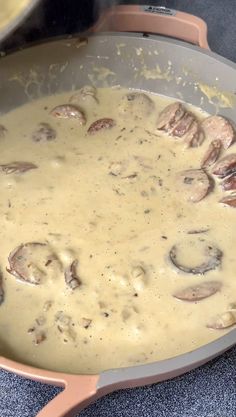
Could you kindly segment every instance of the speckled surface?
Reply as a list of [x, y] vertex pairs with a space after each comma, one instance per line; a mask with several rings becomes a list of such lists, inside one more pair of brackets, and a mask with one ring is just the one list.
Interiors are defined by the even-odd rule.
[[[99, 400], [81, 413], [80, 417], [196, 417], [236, 417], [236, 347], [217, 359], [200, 368], [173, 380], [145, 387], [122, 391], [111, 394]], [[164, 0], [136, 1], [130, 0], [129, 3], [142, 4], [162, 5], [177, 8], [201, 16], [207, 21], [209, 29], [209, 42], [212, 50], [236, 62], [236, 32], [235, 28], [236, 10], [236, 0]], [[57, 388], [34, 382], [0, 370], [0, 417], [33, 417], [51, 399], [61, 391]], [[47, 19], [53, 19], [52, 30], [53, 34], [77, 31], [82, 27], [86, 27], [90, 18], [88, 11], [81, 11], [81, 7], [87, 6], [92, 8], [93, 1], [89, 0], [78, 1], [74, 0], [60, 0], [60, 7], [54, 9], [55, 1], [49, 0], [44, 0], [47, 10]], [[76, 14], [76, 4], [80, 6], [80, 15], [85, 20], [82, 25], [72, 22], [70, 16], [65, 14], [57, 15], [65, 2], [72, 7], [73, 12], [71, 16]], [[48, 36], [49, 31], [44, 30], [36, 24], [32, 35], [23, 36], [28, 39]], [[11, 41], [14, 45], [23, 38], [17, 34], [16, 41]], [[103, 0], [108, 5], [112, 0]], [[53, 6], [47, 6], [50, 1]], [[121, 3], [128, 3], [126, 0]]]

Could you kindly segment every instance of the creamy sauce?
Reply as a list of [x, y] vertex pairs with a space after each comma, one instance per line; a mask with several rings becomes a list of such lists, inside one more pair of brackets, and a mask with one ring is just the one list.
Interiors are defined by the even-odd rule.
[[[38, 367], [75, 373], [92, 373], [111, 368], [151, 362], [175, 356], [190, 351], [223, 335], [228, 330], [215, 330], [207, 328], [207, 322], [216, 315], [228, 309], [229, 303], [236, 302], [235, 209], [217, 203], [223, 194], [217, 184], [212, 192], [199, 203], [188, 202], [176, 185], [176, 172], [198, 167], [209, 144], [206, 140], [200, 148], [186, 148], [183, 142], [160, 134], [156, 129], [157, 114], [171, 101], [163, 97], [149, 95], [155, 104], [155, 110], [144, 119], [135, 119], [126, 113], [120, 115], [118, 105], [127, 91], [120, 89], [99, 89], [97, 95], [99, 102], [82, 106], [87, 116], [86, 125], [80, 125], [77, 120], [56, 119], [48, 113], [54, 106], [68, 102], [71, 93], [41, 99], [21, 107], [1, 117], [0, 123], [8, 130], [0, 142], [0, 165], [15, 161], [28, 161], [39, 167], [21, 174], [0, 172], [1, 199], [0, 204], [0, 219], [1, 241], [0, 261], [5, 299], [0, 308], [0, 348], [1, 354]], [[19, 245], [28, 242], [48, 243], [61, 262], [61, 270], [44, 277], [40, 285], [25, 283], [6, 271], [9, 253]], [[173, 245], [181, 244], [180, 259], [194, 264], [201, 261], [201, 255], [193, 249], [205, 239], [206, 244], [216, 245], [223, 253], [221, 266], [202, 275], [191, 275], [179, 270], [170, 262], [168, 254]], [[222, 289], [210, 297], [197, 302], [185, 302], [173, 297], [174, 293], [187, 286], [198, 284], [210, 280], [222, 281]], [[57, 132], [56, 140], [36, 142], [32, 141], [32, 135], [40, 122], [49, 123]], [[91, 123], [102, 117], [114, 118], [116, 126], [106, 131], [88, 136], [87, 130]], [[65, 286], [64, 271], [75, 259], [79, 260], [75, 270], [81, 284], [73, 290]], [[45, 339], [35, 346], [35, 331], [43, 332]], [[204, 115], [200, 110], [190, 108], [201, 119]], [[188, 233], [200, 229], [206, 230], [198, 235]]]

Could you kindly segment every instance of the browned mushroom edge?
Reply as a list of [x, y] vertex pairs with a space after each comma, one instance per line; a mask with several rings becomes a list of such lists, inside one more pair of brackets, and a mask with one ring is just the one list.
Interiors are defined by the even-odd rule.
[[40, 142], [51, 141], [56, 139], [57, 135], [56, 131], [47, 123], [41, 122], [43, 123], [40, 123], [37, 129], [33, 132], [32, 136], [32, 140], [35, 142]]
[[93, 135], [102, 130], [107, 130], [113, 128], [116, 124], [115, 120], [110, 118], [103, 118], [95, 121], [91, 124], [87, 131], [89, 135]]
[[0, 306], [4, 301], [5, 296], [3, 286], [2, 277], [0, 274]]
[[77, 288], [81, 286], [81, 282], [80, 278], [77, 273], [76, 269], [78, 264], [78, 260], [76, 259], [66, 268], [65, 273], [65, 280], [66, 284], [71, 290], [75, 290]]
[[53, 261], [56, 261], [58, 266], [62, 267], [59, 260], [57, 257], [46, 243], [36, 242], [27, 242], [29, 243], [22, 244], [15, 248], [10, 254], [8, 258], [9, 264], [9, 268], [6, 268], [7, 271], [18, 279], [25, 282], [30, 284], [37, 285], [41, 284], [42, 277], [46, 274], [40, 267], [29, 261], [29, 257], [34, 249], [44, 248], [49, 251], [44, 254], [45, 258], [41, 266], [44, 267], [50, 267]]
[[18, 161], [0, 165], [0, 171], [1, 171], [7, 175], [15, 173], [16, 174], [21, 174], [33, 169], [37, 169], [38, 167], [38, 166], [30, 162]]
[[222, 283], [218, 281], [206, 281], [208, 282], [203, 282], [193, 286], [189, 286], [184, 288], [177, 291], [173, 294], [173, 297], [178, 299], [182, 301], [193, 302], [200, 301], [213, 295], [221, 289], [222, 285]]
[[223, 253], [219, 248], [207, 245], [205, 247], [205, 251], [208, 257], [208, 260], [199, 265], [195, 267], [190, 267], [183, 265], [179, 262], [178, 261], [178, 250], [177, 245], [174, 245], [170, 250], [169, 254], [169, 258], [173, 265], [178, 269], [186, 273], [197, 275], [202, 275], [211, 270], [213, 270], [220, 266], [223, 255]]

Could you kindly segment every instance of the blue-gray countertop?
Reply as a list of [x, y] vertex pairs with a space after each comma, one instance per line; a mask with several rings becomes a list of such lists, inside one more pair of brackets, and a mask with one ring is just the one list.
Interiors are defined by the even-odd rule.
[[[217, 359], [202, 367], [176, 379], [155, 385], [117, 392], [109, 395], [99, 400], [81, 413], [80, 417], [231, 417], [236, 417], [236, 347]], [[236, 62], [236, 0], [169, 0], [131, 1], [122, 3], [161, 5], [174, 8], [192, 13], [202, 17], [207, 21], [209, 30], [209, 42], [212, 50]], [[1, 370], [0, 375], [0, 417], [32, 417], [52, 398], [61, 390], [25, 379]], [[61, 0], [57, 2], [50, 0], [44, 0], [48, 22], [53, 16], [52, 34], [67, 33], [80, 29], [73, 18], [76, 14], [76, 7], [78, 7], [78, 16], [83, 16], [85, 27], [90, 18], [88, 10], [93, 2], [89, 0]], [[36, 25], [32, 35], [23, 36], [28, 39], [48, 34], [48, 30], [43, 30], [37, 22], [33, 21]], [[18, 33], [15, 38], [22, 41], [22, 36]], [[71, 7], [73, 12], [69, 15], [67, 10]], [[104, 0], [105, 4], [111, 4], [110, 0]], [[81, 11], [81, 7], [87, 7], [86, 11]], [[65, 2], [68, 7], [63, 9]]]

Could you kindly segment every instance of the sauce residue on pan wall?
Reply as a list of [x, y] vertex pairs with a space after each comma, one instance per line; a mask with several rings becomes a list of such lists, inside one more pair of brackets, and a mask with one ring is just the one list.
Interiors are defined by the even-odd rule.
[[[205, 119], [207, 115], [195, 108], [178, 104], [163, 113], [163, 109], [173, 101], [163, 97], [120, 89], [95, 89], [86, 87], [71, 97], [71, 93], [48, 97], [32, 102], [1, 117], [0, 168], [1, 200], [0, 205], [1, 245], [0, 262], [1, 273], [0, 298], [0, 350], [1, 354], [38, 367], [76, 373], [92, 373], [111, 368], [151, 362], [175, 356], [190, 351], [221, 336], [236, 323], [235, 238], [236, 209], [232, 191], [235, 186], [235, 144], [228, 148], [234, 140], [232, 126], [222, 119]], [[216, 136], [219, 129], [223, 132], [224, 143]]]

